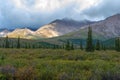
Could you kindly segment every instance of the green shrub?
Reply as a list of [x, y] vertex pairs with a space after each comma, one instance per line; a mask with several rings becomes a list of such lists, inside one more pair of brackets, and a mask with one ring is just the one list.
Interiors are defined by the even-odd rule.
[[47, 71], [45, 71], [40, 74], [42, 75], [40, 75], [38, 80], [54, 80], [54, 76], [53, 72]]
[[64, 73], [59, 73], [58, 76], [58, 80], [70, 80], [70, 77], [67, 73], [63, 72]]
[[0, 74], [0, 80], [7, 80], [6, 76], [2, 74]]

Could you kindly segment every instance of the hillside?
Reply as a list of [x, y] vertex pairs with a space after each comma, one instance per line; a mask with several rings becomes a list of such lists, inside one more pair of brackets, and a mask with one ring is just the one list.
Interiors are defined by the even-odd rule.
[[79, 31], [71, 32], [70, 33], [63, 35], [65, 36], [61, 36], [61, 38], [79, 38], [77, 37], [82, 38], [86, 38], [87, 37], [88, 27], [91, 27], [93, 32], [93, 37], [97, 39], [108, 39], [118, 37], [120, 36], [120, 14], [118, 14], [113, 16], [112, 16], [105, 19], [106, 20], [99, 21], [95, 23], [89, 25], [83, 26], [84, 27], [78, 30]]
[[35, 39], [46, 38], [50, 38], [60, 36], [70, 32], [76, 31], [81, 28], [85, 25], [95, 23], [87, 20], [82, 21], [78, 21], [67, 19], [61, 19], [63, 20], [58, 20], [52, 21], [52, 22], [41, 27], [35, 31], [31, 31], [35, 29], [32, 29], [32, 30], [28, 28], [24, 28], [16, 29], [11, 31], [3, 29], [1, 30], [0, 35], [2, 37], [9, 36], [7, 37], [13, 38], [17, 38], [19, 35], [21, 38], [28, 39]]
[[7, 34], [8, 37], [11, 38], [18, 38], [18, 37], [22, 38], [29, 39], [33, 38], [34, 34], [34, 32], [29, 29], [25, 28], [26, 29], [16, 29], [13, 31]]
[[47, 38], [55, 37], [63, 35], [70, 32], [76, 31], [81, 28], [83, 28], [81, 27], [88, 24], [92, 24], [93, 22], [85, 20], [86, 21], [77, 21], [66, 19], [62, 19], [64, 20], [56, 20], [52, 22], [51, 23], [41, 27], [35, 32], [37, 36], [38, 35], [42, 35]]

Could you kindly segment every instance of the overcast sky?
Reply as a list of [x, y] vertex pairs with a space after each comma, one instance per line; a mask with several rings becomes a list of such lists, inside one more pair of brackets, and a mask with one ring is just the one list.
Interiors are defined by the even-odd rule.
[[0, 28], [9, 28], [31, 27], [40, 27], [40, 26], [48, 23], [56, 19], [60, 19], [67, 18], [78, 20], [82, 20], [86, 19], [91, 20], [100, 20], [112, 15], [120, 13], [120, 0], [0, 0]]

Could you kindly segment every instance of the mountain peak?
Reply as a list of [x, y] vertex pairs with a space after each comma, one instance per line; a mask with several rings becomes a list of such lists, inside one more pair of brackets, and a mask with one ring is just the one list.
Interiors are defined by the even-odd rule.
[[120, 16], [120, 13], [119, 13], [115, 15], [112, 16]]
[[62, 19], [57, 19], [51, 22], [50, 24], [54, 23], [58, 23], [67, 22], [80, 22], [72, 19], [64, 18]]
[[91, 24], [93, 22], [87, 21], [77, 21], [72, 19], [68, 19], [64, 18], [64, 19], [59, 20], [61, 19], [57, 19], [46, 25], [39, 28], [36, 32], [38, 35], [42, 35], [41, 34], [48, 38], [50, 37], [54, 37], [63, 35], [70, 32], [76, 31], [85, 25]]
[[116, 14], [116, 15], [111, 16], [107, 18], [106, 19], [106, 20], [110, 19], [114, 20], [112, 19], [116, 20], [120, 20], [120, 14]]

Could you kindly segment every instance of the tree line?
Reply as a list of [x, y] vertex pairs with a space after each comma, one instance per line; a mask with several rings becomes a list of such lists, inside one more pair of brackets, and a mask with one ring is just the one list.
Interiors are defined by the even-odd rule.
[[[86, 45], [84, 46], [81, 40], [80, 43], [80, 49], [83, 50], [87, 51], [88, 52], [92, 52], [96, 50], [100, 51], [101, 50], [108, 50], [106, 49], [113, 50], [120, 51], [120, 38], [118, 37], [114, 39], [114, 45], [110, 46], [111, 45], [106, 45], [101, 41], [98, 39], [95, 41], [93, 41], [92, 30], [92, 28], [90, 27], [88, 27], [88, 32], [86, 41]], [[74, 47], [72, 43], [71, 42], [71, 46], [69, 41], [68, 40], [65, 47], [67, 47], [64, 49], [69, 50], [74, 50]], [[94, 42], [95, 42], [95, 43], [94, 44]]]
[[[19, 48], [32, 49], [38, 49], [36, 48], [40, 49], [38, 48], [51, 49], [58, 49], [63, 48], [61, 46], [53, 44], [48, 44], [50, 45], [46, 44], [45, 45], [42, 41], [41, 43], [38, 41], [39, 42], [34, 41], [21, 39], [19, 36], [17, 39], [12, 39], [7, 36], [4, 38], [0, 39], [0, 48], [14, 48], [21, 49]], [[43, 43], [43, 45], [41, 44], [42, 43]]]
[[[22, 48], [29, 48], [27, 49], [31, 48], [34, 49], [39, 48], [43, 48], [47, 49], [45, 48], [52, 49], [64, 49], [70, 51], [68, 50], [73, 50], [77, 48], [74, 44], [75, 43], [73, 43], [68, 40], [66, 42], [64, 45], [54, 45], [54, 44], [47, 46], [49, 45], [43, 46], [38, 43], [33, 43], [29, 42], [31, 43], [25, 42], [24, 43], [22, 42], [20, 37], [17, 38], [16, 41], [13, 41], [8, 38], [8, 37], [7, 35], [4, 41], [5, 42], [1, 42], [0, 48], [19, 48], [17, 49]], [[118, 37], [114, 39], [114, 44], [113, 46], [107, 45], [106, 45], [101, 41], [99, 39], [95, 41], [93, 39], [92, 28], [90, 27], [88, 27], [88, 32], [86, 42], [86, 44], [84, 45], [82, 40], [80, 40], [79, 48], [82, 50], [84, 50], [88, 52], [92, 52], [96, 50], [105, 50], [109, 49], [113, 50], [120, 51], [120, 38]]]

